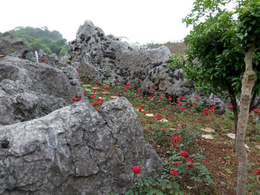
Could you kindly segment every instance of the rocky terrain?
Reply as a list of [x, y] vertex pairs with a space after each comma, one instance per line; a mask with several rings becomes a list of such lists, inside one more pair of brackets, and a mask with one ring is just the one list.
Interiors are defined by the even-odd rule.
[[[98, 112], [92, 106], [84, 95], [78, 72], [73, 66], [55, 61], [55, 57], [51, 57], [38, 63], [23, 59], [26, 48], [21, 49], [22, 42], [7, 34], [10, 39], [8, 43], [13, 52], [5, 52], [6, 36], [1, 35], [0, 42], [0, 163], [0, 194], [9, 195], [44, 195], [99, 194], [107, 194], [111, 192], [117, 192], [123, 194], [129, 189], [133, 187], [136, 179], [160, 173], [162, 169], [162, 161], [148, 143], [144, 140], [143, 129], [132, 106], [126, 99], [122, 98], [105, 103]], [[136, 164], [142, 166], [142, 172], [138, 175], [133, 173], [133, 168]], [[71, 104], [72, 96], [78, 100], [75, 104]]]
[[133, 45], [120, 41], [120, 39], [112, 35], [106, 35], [101, 28], [97, 27], [90, 21], [86, 21], [83, 25], [79, 27], [75, 40], [70, 43], [70, 47], [72, 52], [70, 60], [72, 65], [78, 69], [82, 76], [91, 79], [98, 79], [101, 85], [105, 82], [113, 86], [117, 79], [121, 85], [130, 84], [131, 89], [140, 89], [143, 94], [150, 94], [152, 89], [154, 89], [159, 92], [163, 92], [167, 97], [172, 97], [175, 102], [179, 96], [184, 96], [189, 97], [192, 102], [197, 102], [193, 97], [197, 95], [202, 99], [205, 105], [215, 104], [217, 112], [223, 113], [226, 107], [223, 101], [214, 95], [205, 96], [201, 93], [195, 93], [195, 88], [192, 82], [187, 82], [185, 79], [185, 75], [182, 69], [178, 69], [169, 68], [169, 58], [170, 52], [168, 48], [164, 46], [156, 49], [150, 49]]
[[21, 39], [16, 38], [11, 34], [9, 32], [5, 32], [4, 34], [0, 33], [0, 55], [10, 55], [22, 58], [25, 58], [26, 53], [28, 52], [28, 48], [27, 47], [23, 42]]
[[0, 114], [0, 125], [6, 125], [29, 120], [43, 116], [50, 113], [55, 110], [63, 107], [69, 104], [72, 96], [79, 96], [83, 95], [83, 91], [80, 85], [80, 80], [76, 69], [70, 66], [60, 68], [56, 68], [44, 63], [37, 64], [20, 58], [9, 56], [0, 59], [0, 107], [1, 105]]
[[[90, 105], [88, 101], [81, 101], [69, 106], [59, 109], [44, 117], [21, 123], [0, 127], [0, 140], [8, 140], [9, 144], [0, 150], [0, 168], [1, 172], [0, 183], [0, 194], [9, 195], [18, 195], [25, 194], [42, 195], [51, 194], [55, 195], [90, 194], [107, 194], [110, 192], [117, 192], [123, 194], [134, 185], [137, 178], [157, 173], [162, 169], [162, 162], [156, 153], [148, 143], [144, 140], [142, 127], [134, 110], [128, 101], [124, 97], [104, 104], [101, 110], [98, 112]], [[143, 161], [141, 175], [135, 175], [132, 171], [132, 167], [136, 165], [140, 165]]]

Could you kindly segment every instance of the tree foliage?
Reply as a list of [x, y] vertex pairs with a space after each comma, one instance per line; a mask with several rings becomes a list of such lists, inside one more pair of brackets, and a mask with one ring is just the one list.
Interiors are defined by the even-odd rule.
[[[56, 53], [58, 56], [63, 48], [62, 54], [65, 55], [65, 53], [68, 52], [67, 45], [67, 40], [63, 38], [61, 33], [57, 31], [49, 31], [47, 27], [38, 28], [28, 27], [23, 27], [19, 26], [10, 31], [13, 35], [22, 39], [28, 47], [30, 51], [34, 51], [36, 50], [43, 49], [47, 54]], [[66, 47], [66, 51], [65, 50]]]
[[[255, 7], [258, 11], [249, 11], [254, 8], [247, 9], [246, 10], [247, 1], [237, 1], [237, 8], [232, 10], [227, 10], [224, 6], [232, 1], [228, 0], [218, 0], [214, 1], [208, 0], [196, 0], [192, 12], [185, 18], [182, 20], [188, 25], [193, 25], [193, 29], [185, 39], [185, 43], [189, 45], [187, 52], [187, 59], [186, 63], [183, 67], [186, 73], [188, 78], [194, 81], [197, 89], [202, 90], [206, 93], [221, 93], [224, 91], [228, 91], [232, 99], [233, 99], [232, 104], [236, 104], [234, 99], [240, 95], [241, 91], [241, 79], [245, 70], [244, 65], [245, 50], [250, 44], [252, 39], [259, 37], [259, 33], [257, 29], [260, 24], [258, 14], [260, 5]], [[254, 53], [253, 64], [254, 70], [257, 74], [257, 77], [253, 91], [254, 96], [260, 94], [260, 68], [259, 64], [260, 54], [260, 46], [259, 41], [256, 41], [256, 48]], [[260, 102], [252, 103], [250, 110], [254, 109]], [[251, 23], [246, 28], [242, 23]], [[259, 4], [259, 1], [255, 0], [255, 4]], [[245, 20], [241, 20], [243, 16]]]

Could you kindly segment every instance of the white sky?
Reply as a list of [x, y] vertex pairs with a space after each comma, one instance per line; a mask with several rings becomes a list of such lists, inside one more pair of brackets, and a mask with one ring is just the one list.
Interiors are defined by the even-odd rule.
[[0, 2], [1, 10], [0, 15], [1, 21], [0, 28], [0, 32], [5, 32], [19, 26], [23, 26], [40, 27], [47, 26], [49, 30], [57, 30], [69, 41], [74, 40], [79, 26], [83, 24], [85, 20], [91, 20], [95, 26], [102, 28], [106, 35], [111, 34], [120, 37], [127, 37], [131, 43], [138, 43], [143, 44], [152, 42], [157, 43], [161, 43], [169, 41], [177, 41], [182, 40], [192, 28], [186, 29], [186, 25], [181, 22], [184, 17], [191, 11], [194, 0], [68, 0], [44, 0], [40, 1], [32, 0], [4, 0]]

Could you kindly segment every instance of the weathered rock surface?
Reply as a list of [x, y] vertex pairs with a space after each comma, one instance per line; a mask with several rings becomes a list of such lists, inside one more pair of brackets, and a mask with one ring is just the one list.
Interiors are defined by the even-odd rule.
[[0, 55], [10, 55], [22, 58], [25, 58], [25, 54], [28, 52], [28, 48], [27, 47], [21, 39], [15, 37], [11, 34], [9, 32], [2, 33], [0, 33]]
[[[38, 119], [5, 126], [0, 126], [0, 142], [9, 142], [5, 148], [0, 148], [0, 194], [7, 195], [82, 195], [90, 194], [101, 195], [109, 194], [109, 192], [115, 192], [123, 194], [134, 185], [137, 177], [140, 178], [145, 175], [149, 176], [160, 172], [162, 168], [162, 162], [156, 153], [148, 143], [144, 140], [142, 127], [134, 110], [128, 101], [124, 98], [120, 98], [108, 102], [103, 105], [99, 112], [94, 109], [88, 101], [82, 101], [55, 111], [48, 115]], [[140, 165], [142, 169], [140, 175], [135, 175], [132, 171], [132, 166]]]
[[40, 117], [65, 106], [71, 101], [71, 98], [83, 95], [83, 89], [81, 88], [78, 74], [75, 68], [71, 66], [63, 67], [59, 69], [43, 63], [38, 64], [18, 58], [10, 56], [0, 58], [0, 125], [7, 125]]
[[151, 89], [155, 89], [159, 91], [162, 91], [169, 96], [190, 95], [194, 92], [194, 88], [193, 84], [187, 83], [182, 69], [176, 69], [168, 68], [168, 64], [167, 61], [171, 51], [165, 46], [157, 49], [149, 49], [146, 47], [142, 47], [131, 45], [125, 42], [121, 42], [120, 39], [110, 35], [105, 36], [105, 34], [101, 28], [97, 27], [90, 21], [85, 21], [84, 25], [80, 26], [76, 36], [76, 39], [69, 44], [72, 51], [71, 62], [85, 77], [92, 79], [97, 78], [102, 85], [102, 81], [109, 81], [111, 86], [115, 85], [115, 80], [118, 80], [121, 85], [129, 83], [132, 88], [141, 89], [143, 93], [147, 93], [151, 92]]

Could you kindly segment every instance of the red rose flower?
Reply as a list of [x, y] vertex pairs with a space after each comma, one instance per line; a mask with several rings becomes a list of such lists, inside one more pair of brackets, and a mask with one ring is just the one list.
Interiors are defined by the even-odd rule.
[[159, 99], [162, 99], [164, 97], [160, 96], [159, 95]]
[[169, 101], [172, 101], [172, 98], [168, 98]]
[[126, 89], [128, 88], [124, 88], [124, 91], [128, 90]]
[[152, 89], [152, 92], [156, 91], [154, 90], [156, 89]]
[[207, 164], [208, 164], [208, 161], [207, 160], [203, 160], [204, 163]]
[[254, 108], [254, 111], [257, 115], [259, 112], [259, 110], [255, 110]]
[[177, 176], [178, 174], [179, 173], [175, 170], [171, 171], [171, 173], [173, 176]]
[[98, 79], [95, 79], [95, 82], [98, 82]]
[[193, 161], [191, 160], [187, 160], [188, 166], [190, 168], [192, 168], [192, 165]]
[[140, 92], [142, 90], [139, 89], [136, 91]]
[[106, 85], [104, 86], [106, 90], [107, 89], [110, 88]]
[[228, 105], [228, 106], [231, 110], [233, 107], [232, 105]]
[[162, 128], [161, 131], [164, 132], [164, 128]]
[[104, 102], [100, 102], [99, 105], [102, 105], [103, 103]]
[[96, 97], [94, 96], [90, 96], [91, 99], [94, 99]]
[[180, 99], [183, 99], [183, 96], [180, 96]]
[[253, 121], [252, 124], [255, 125], [256, 125], [256, 121]]
[[176, 165], [174, 166], [178, 167], [178, 163], [177, 162], [173, 164]]
[[180, 107], [182, 104], [180, 101], [179, 103]]
[[162, 117], [157, 116], [157, 120], [162, 120]]
[[182, 124], [181, 126], [182, 128], [186, 128], [188, 126], [186, 124]]
[[185, 108], [181, 107], [181, 111], [184, 111], [184, 109]]
[[189, 156], [188, 152], [182, 151], [180, 151], [181, 155], [185, 158], [187, 159]]
[[194, 98], [198, 100], [198, 96], [194, 96]]
[[118, 80], [114, 81], [117, 83], [118, 83]]
[[45, 59], [42, 59], [41, 62], [45, 62]]
[[138, 96], [139, 95], [135, 95], [136, 99]]
[[97, 102], [93, 103], [93, 106], [98, 106], [99, 104], [100, 103]]
[[139, 174], [141, 170], [140, 166], [138, 165], [133, 167], [133, 172], [137, 174]]
[[83, 94], [86, 95], [86, 91], [84, 91]]
[[258, 175], [260, 175], [260, 169], [258, 169]]
[[180, 137], [174, 137], [173, 140], [174, 143], [178, 142], [179, 143], [181, 139]]
[[177, 146], [177, 144], [174, 144], [173, 147], [176, 148]]
[[145, 108], [145, 105], [141, 105], [141, 108]]

